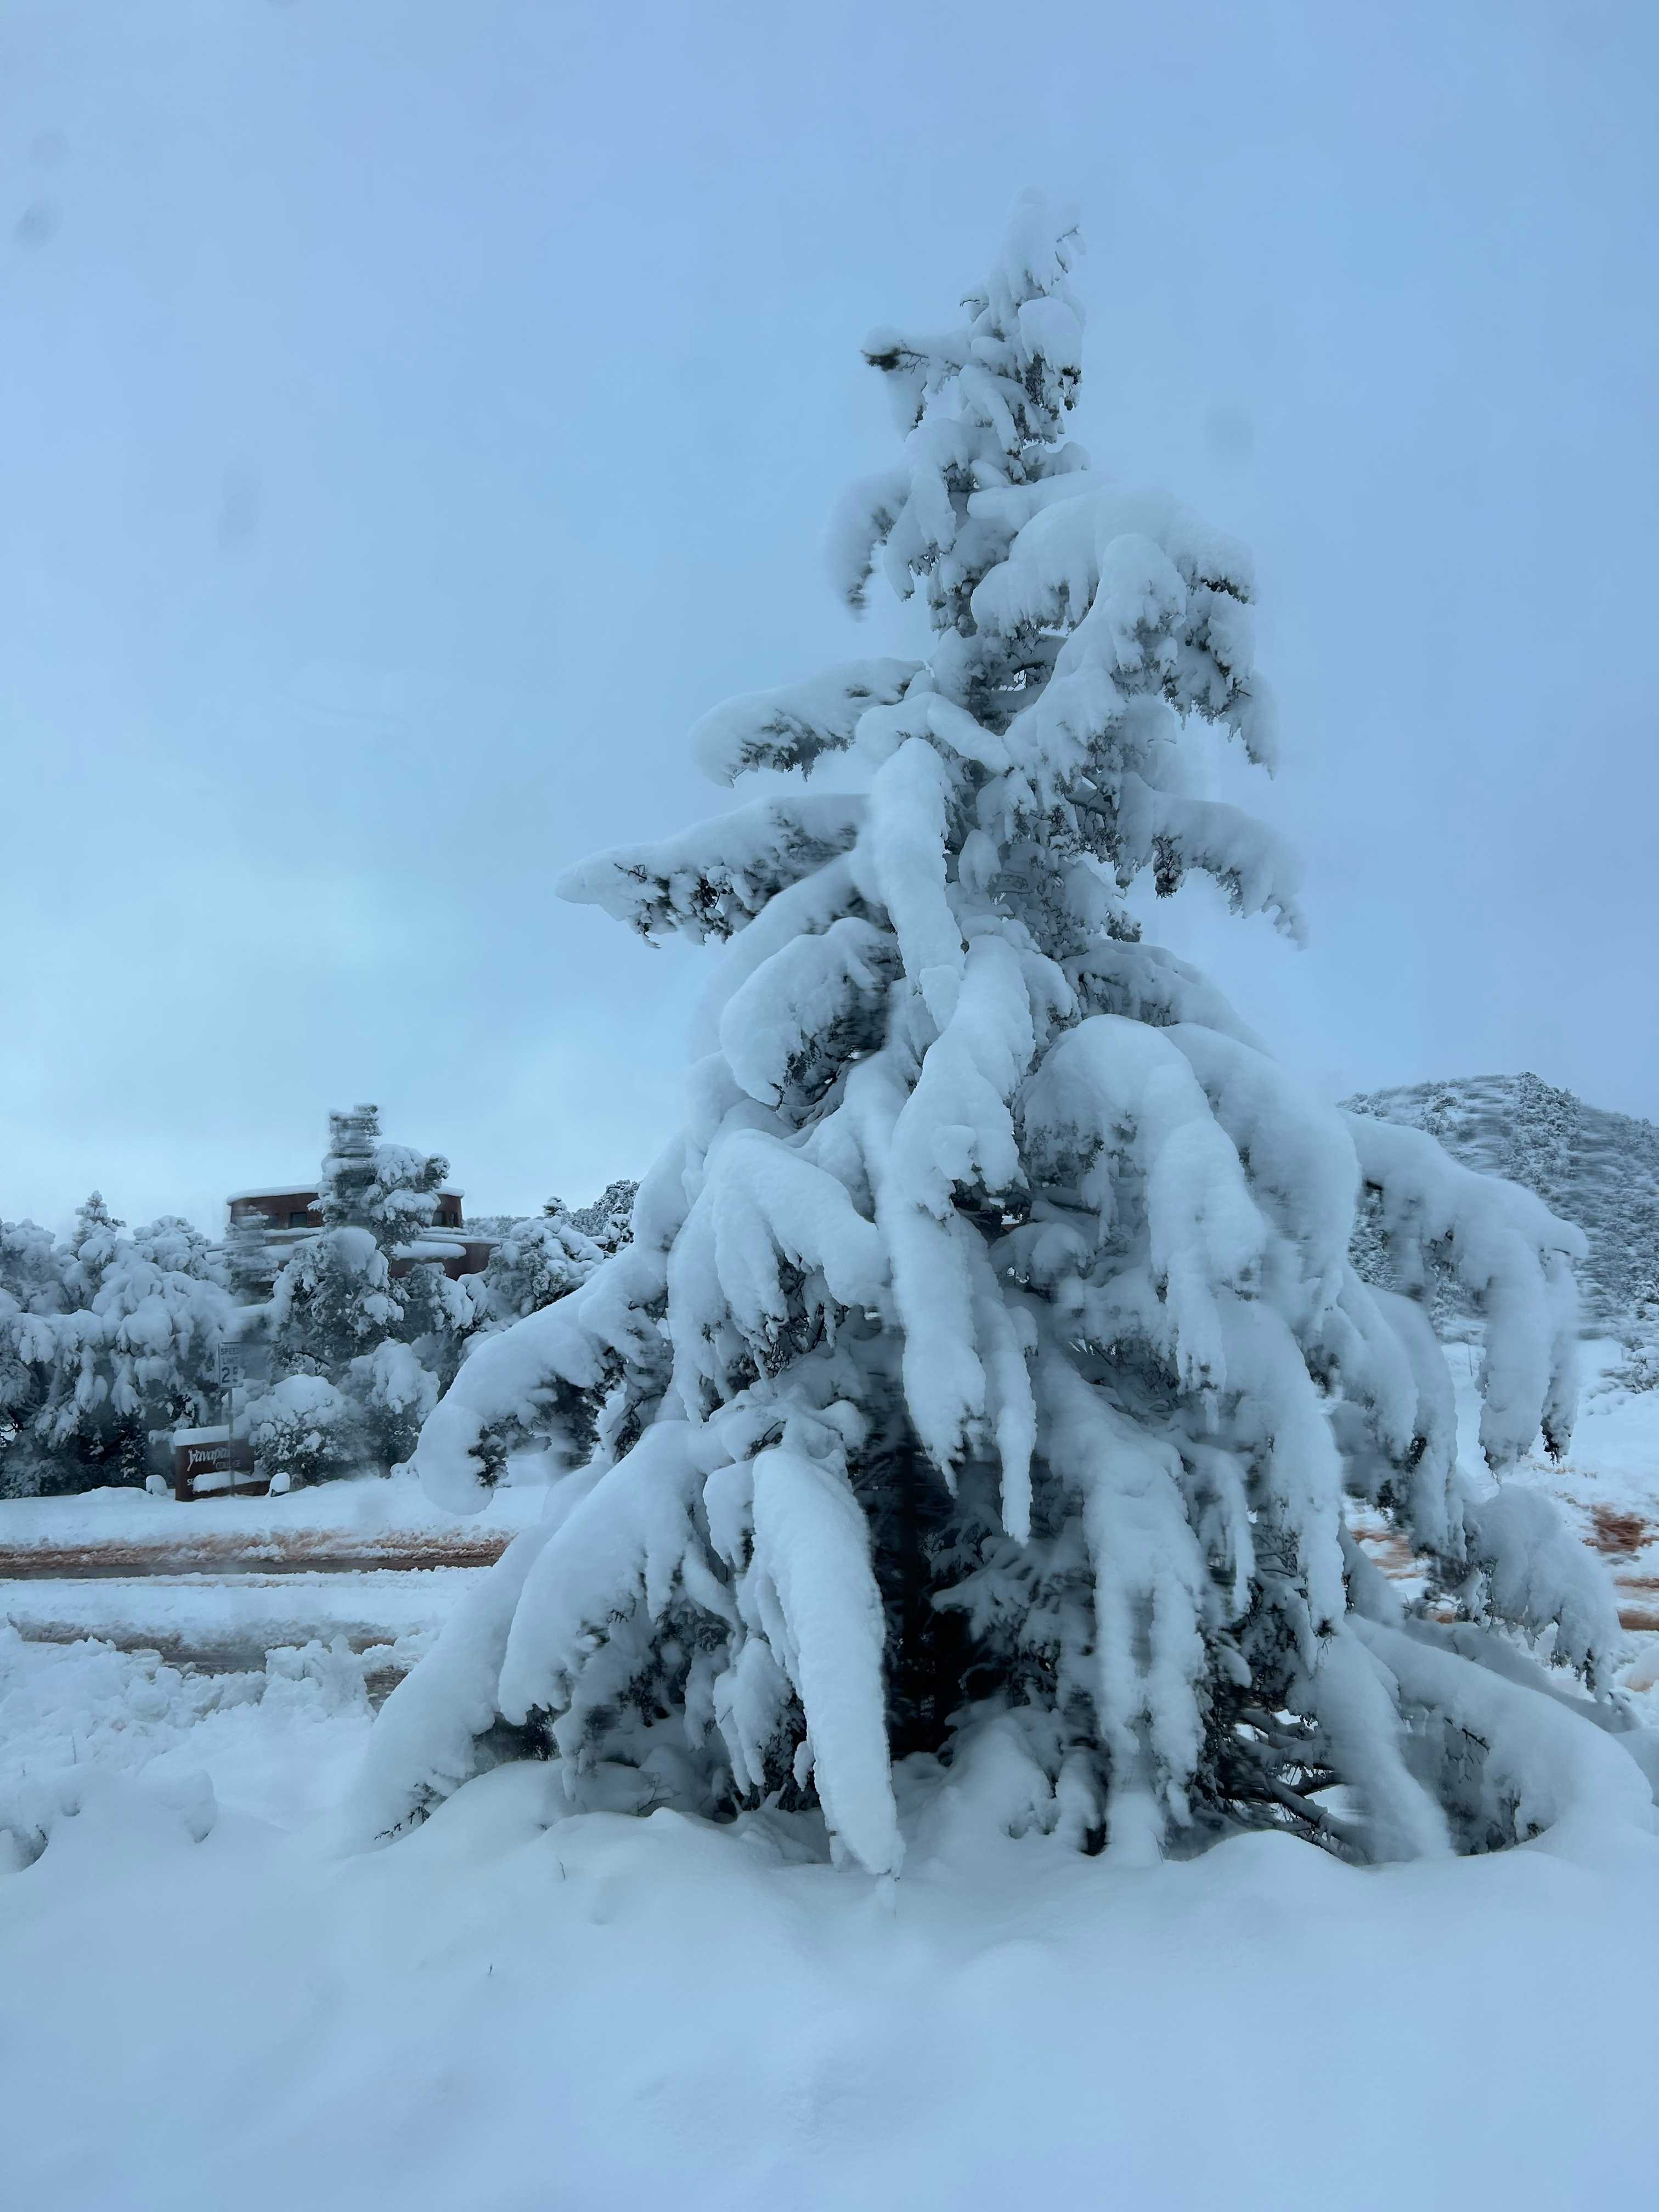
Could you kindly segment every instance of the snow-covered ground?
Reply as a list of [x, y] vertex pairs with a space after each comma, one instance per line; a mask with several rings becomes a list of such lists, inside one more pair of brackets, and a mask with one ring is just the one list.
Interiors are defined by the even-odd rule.
[[155, 1652], [124, 1652], [104, 1642], [28, 1644], [11, 1628], [0, 1626], [0, 1820], [26, 1825], [45, 1800], [49, 1814], [63, 1779], [91, 1781], [94, 1796], [106, 1778], [143, 1776], [145, 1787], [206, 1801], [202, 1779], [222, 1811], [246, 1813], [283, 1830], [302, 1825], [335, 1803], [368, 1735], [372, 1713], [367, 1688], [376, 1670], [411, 1664], [419, 1646], [387, 1644], [356, 1655], [340, 1640], [274, 1649], [248, 1670], [211, 1673], [171, 1667]]
[[476, 1571], [439, 1567], [423, 1570], [263, 1577], [151, 1576], [130, 1579], [33, 1579], [0, 1586], [0, 1613], [29, 1639], [63, 1643], [87, 1635], [131, 1648], [154, 1649], [168, 1659], [222, 1669], [258, 1667], [270, 1647], [343, 1636], [355, 1648], [431, 1634], [441, 1624], [455, 1596]]
[[107, 1489], [64, 1498], [0, 1500], [0, 1577], [30, 1554], [50, 1558], [165, 1553], [178, 1564], [212, 1564], [232, 1555], [242, 1563], [281, 1561], [309, 1552], [393, 1556], [413, 1544], [470, 1545], [491, 1559], [517, 1529], [533, 1522], [541, 1510], [543, 1486], [532, 1480], [501, 1486], [477, 1520], [461, 1522], [434, 1507], [414, 1479], [401, 1475], [389, 1479], [368, 1476], [325, 1484], [279, 1497], [226, 1497], [185, 1503], [130, 1489]]
[[1011, 2208], [1546, 2208], [1641, 2203], [1651, 2190], [1658, 1857], [1589, 1868], [1534, 1849], [1435, 1870], [1352, 1871], [1283, 1838], [1239, 1840], [1196, 1863], [1125, 1875], [1034, 1838], [914, 1868], [888, 1902], [868, 1878], [784, 1862], [758, 1841], [658, 1813], [644, 1822], [595, 1814], [550, 1826], [549, 1771], [517, 1766], [485, 1777], [394, 1850], [337, 1863], [246, 1819], [224, 1818], [204, 1841], [134, 1788], [93, 1798], [0, 1906], [0, 1986], [8, 2021], [0, 2100], [14, 2200], [59, 2212], [454, 2207], [535, 2212], [605, 2207]]
[[75, 1497], [0, 1502], [0, 1620], [9, 1620], [27, 1640], [66, 1644], [85, 1636], [215, 1671], [259, 1669], [270, 1648], [343, 1638], [355, 1650], [395, 1644], [403, 1665], [429, 1641], [461, 1589], [540, 1513], [545, 1489], [537, 1481], [502, 1488], [477, 1520], [462, 1522], [433, 1507], [414, 1479], [368, 1476], [280, 1497], [225, 1498], [185, 1504], [129, 1490], [106, 1490]]
[[[42, 1854], [0, 1881], [0, 2122], [8, 2198], [64, 2212], [356, 2208], [842, 2207], [1421, 2207], [1627, 2205], [1650, 2196], [1659, 2014], [1659, 1845], [1626, 1832], [1592, 1851], [1551, 1840], [1484, 1860], [1355, 1872], [1287, 1838], [1243, 1838], [1189, 1863], [1129, 1870], [1033, 1838], [991, 1844], [957, 1824], [951, 1796], [911, 1809], [911, 1855], [897, 1889], [794, 1858], [763, 1822], [714, 1831], [672, 1815], [558, 1817], [548, 1767], [507, 1767], [471, 1785], [410, 1839], [363, 1856], [340, 1853], [328, 1819], [368, 1736], [374, 1675], [404, 1665], [476, 1567], [269, 1572], [19, 1579], [0, 1586], [0, 1612], [37, 1633], [52, 1607], [126, 1646], [176, 1639], [289, 1646], [228, 1672], [197, 1671], [112, 1642], [34, 1642], [0, 1629], [0, 1822], [51, 1833]], [[0, 1507], [0, 1552], [149, 1543], [161, 1562], [226, 1525], [255, 1554], [299, 1534], [356, 1558], [367, 1514], [441, 1549], [455, 1531], [397, 1484], [182, 1508], [131, 1497]], [[1659, 1631], [1642, 1625], [1659, 1562], [1659, 1400], [1607, 1393], [1596, 1359], [1571, 1456], [1519, 1473], [1565, 1495], [1617, 1575], [1633, 1650], [1628, 1686], [1653, 1698]], [[501, 1534], [536, 1510], [529, 1491], [505, 1494]]]

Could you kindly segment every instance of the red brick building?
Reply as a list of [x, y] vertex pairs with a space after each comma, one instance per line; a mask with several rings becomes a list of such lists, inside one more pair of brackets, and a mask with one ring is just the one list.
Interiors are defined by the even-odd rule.
[[[231, 1224], [264, 1220], [266, 1248], [273, 1261], [273, 1275], [294, 1249], [319, 1233], [322, 1224], [315, 1208], [319, 1194], [315, 1187], [276, 1187], [234, 1194], [228, 1201]], [[431, 1224], [416, 1241], [400, 1249], [390, 1265], [393, 1277], [403, 1275], [416, 1264], [438, 1263], [452, 1279], [483, 1271], [497, 1239], [465, 1231], [461, 1192], [446, 1189], [438, 1194], [438, 1206]]]

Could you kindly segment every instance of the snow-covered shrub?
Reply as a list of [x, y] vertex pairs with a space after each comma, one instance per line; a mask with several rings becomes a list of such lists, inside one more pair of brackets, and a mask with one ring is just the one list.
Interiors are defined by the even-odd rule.
[[413, 1346], [388, 1338], [369, 1353], [360, 1355], [347, 1364], [344, 1386], [355, 1407], [359, 1443], [367, 1464], [389, 1468], [407, 1461], [413, 1454], [423, 1423], [440, 1395], [437, 1374], [422, 1364]]
[[358, 1407], [330, 1382], [317, 1374], [293, 1373], [283, 1377], [251, 1405], [248, 1416], [248, 1434], [254, 1453], [256, 1471], [266, 1479], [284, 1478], [290, 1487], [354, 1472], [362, 1462]]
[[[416, 1466], [435, 1500], [476, 1510], [518, 1444], [545, 1443], [576, 1468], [384, 1711], [357, 1804], [368, 1832], [394, 1830], [495, 1753], [504, 1734], [557, 1755], [573, 1802], [817, 1809], [836, 1852], [890, 1872], [902, 1855], [890, 1764], [907, 1756], [918, 1784], [950, 1768], [963, 1804], [1014, 1801], [970, 1782], [975, 1760], [1023, 1768], [1015, 1825], [1136, 1853], [1279, 1825], [1355, 1856], [1477, 1848], [1524, 1830], [1548, 1790], [1510, 1788], [1529, 1698], [1558, 1726], [1547, 1693], [1510, 1697], [1504, 1621], [1600, 1684], [1620, 1639], [1609, 1591], [1589, 1556], [1457, 1476], [1449, 1374], [1416, 1297], [1441, 1257], [1485, 1316], [1483, 1444], [1494, 1471], [1571, 1422], [1577, 1236], [1528, 1193], [1462, 1170], [1425, 1134], [1324, 1107], [1277, 1066], [1200, 975], [1143, 939], [1127, 894], [1208, 875], [1237, 912], [1300, 930], [1292, 857], [1249, 814], [1201, 795], [1206, 726], [1270, 765], [1272, 708], [1252, 665], [1249, 558], [1171, 500], [1098, 477], [1066, 433], [1081, 365], [1073, 228], [1028, 198], [990, 277], [941, 335], [877, 334], [865, 349], [892, 395], [901, 453], [842, 505], [831, 549], [841, 592], [856, 606], [876, 571], [930, 618], [926, 659], [861, 661], [708, 715], [693, 744], [718, 781], [847, 756], [850, 789], [764, 795], [662, 845], [626, 847], [574, 869], [562, 887], [640, 931], [725, 945], [680, 1133], [639, 1190], [630, 1242], [568, 1295], [477, 1346], [423, 1430]], [[1472, 1619], [1455, 1655], [1432, 1651], [1345, 1531], [1345, 1488], [1384, 1513]], [[1369, 1288], [1347, 1257], [1362, 1189], [1400, 1291]]]
[[505, 1221], [484, 1271], [468, 1285], [476, 1309], [476, 1328], [487, 1332], [514, 1324], [566, 1296], [582, 1283], [604, 1258], [614, 1255], [627, 1241], [636, 1183], [621, 1180], [611, 1182], [596, 1200], [583, 1208], [568, 1208], [556, 1197], [548, 1199], [541, 1216]]

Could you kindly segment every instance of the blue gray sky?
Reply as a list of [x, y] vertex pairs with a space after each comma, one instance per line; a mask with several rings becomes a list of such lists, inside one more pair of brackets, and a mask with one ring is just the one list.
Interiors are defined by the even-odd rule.
[[1322, 1091], [1526, 1066], [1604, 1105], [1659, 1117], [1654, 973], [1659, 926], [1650, 550], [1659, 510], [1655, 348], [1659, 13], [1595, 0], [1090, 7], [1038, 16], [981, 0], [613, 7], [515, 0], [0, 0], [0, 1212], [58, 1222], [94, 1182], [129, 1219], [177, 1210], [216, 1223], [224, 1192], [310, 1168], [331, 1105], [377, 1098], [390, 1134], [447, 1152], [474, 1210], [527, 1210], [645, 1165], [672, 1125], [697, 953], [655, 952], [550, 889], [562, 865], [599, 846], [667, 832], [730, 802], [696, 776], [684, 733], [714, 702], [915, 635], [897, 611], [853, 624], [823, 583], [822, 526], [842, 483], [885, 462], [892, 430], [857, 343], [878, 322], [938, 324], [985, 264], [1018, 189], [1034, 182], [1083, 210], [1090, 347], [1079, 435], [1118, 476], [1165, 485], [1255, 546], [1262, 580], [1261, 660], [1282, 699], [1286, 768], [1256, 799], [1306, 854], [1311, 950], [1227, 919], [1200, 885], [1153, 918]]

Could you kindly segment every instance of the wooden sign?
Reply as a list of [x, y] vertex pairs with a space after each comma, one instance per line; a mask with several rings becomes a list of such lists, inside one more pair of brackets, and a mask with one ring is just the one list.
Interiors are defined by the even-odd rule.
[[246, 1439], [176, 1443], [173, 1453], [173, 1486], [175, 1498], [182, 1502], [232, 1492], [264, 1496], [269, 1490], [269, 1479], [255, 1476], [252, 1447]]

